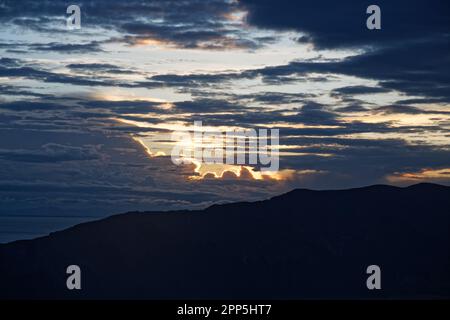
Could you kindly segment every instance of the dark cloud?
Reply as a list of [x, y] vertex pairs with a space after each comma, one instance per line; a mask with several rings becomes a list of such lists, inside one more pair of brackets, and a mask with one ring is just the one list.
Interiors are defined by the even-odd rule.
[[[209, 87], [222, 86], [238, 79], [253, 79], [261, 76], [266, 83], [279, 84], [307, 79], [309, 73], [340, 74], [355, 76], [363, 78], [379, 80], [379, 87], [355, 86], [335, 89], [333, 93], [350, 97], [356, 94], [381, 93], [396, 90], [411, 95], [436, 99], [442, 102], [450, 100], [450, 69], [449, 45], [447, 41], [432, 42], [421, 42], [409, 47], [401, 48], [391, 48], [368, 52], [339, 61], [321, 62], [292, 62], [286, 65], [275, 66], [229, 73], [177, 75], [172, 74], [158, 75], [148, 78], [148, 81], [122, 82], [111, 79], [94, 79], [87, 77], [55, 73], [22, 64], [19, 60], [5, 58], [0, 64], [0, 76], [7, 77], [21, 77], [55, 83], [68, 83], [76, 85], [93, 86], [118, 86], [128, 88], [157, 88], [170, 86], [185, 90], [200, 88], [204, 90]], [[94, 72], [102, 69], [107, 72], [114, 73], [129, 72], [110, 64], [103, 65], [99, 64], [74, 64], [68, 68]], [[423, 59], [417, 60], [414, 55], [420, 55]]]
[[[334, 95], [340, 94], [351, 100], [354, 94], [363, 94], [384, 93], [394, 90], [413, 96], [422, 96], [437, 102], [446, 102], [450, 101], [450, 49], [450, 39], [446, 37], [437, 40], [421, 41], [407, 46], [391, 47], [367, 52], [338, 61], [318, 62], [300, 62], [294, 61], [286, 65], [274, 66], [240, 72], [213, 74], [176, 75], [170, 74], [151, 77], [148, 82], [137, 82], [135, 86], [170, 86], [188, 88], [205, 87], [225, 84], [240, 79], [254, 79], [261, 76], [263, 81], [269, 84], [284, 84], [309, 79], [311, 73], [317, 73], [330, 75], [337, 74], [347, 75], [380, 81], [378, 87], [354, 86], [339, 88], [333, 91]], [[418, 55], [422, 59], [416, 59]]]
[[[450, 101], [450, 50], [450, 39], [446, 37], [439, 40], [418, 42], [412, 45], [382, 49], [368, 52], [358, 55], [349, 57], [341, 61], [319, 62], [292, 62], [286, 65], [274, 66], [244, 72], [239, 76], [243, 78], [262, 76], [273, 79], [285, 79], [289, 77], [298, 76], [302, 78], [304, 74], [313, 73], [350, 75], [368, 79], [380, 80], [380, 87], [386, 90], [397, 90], [412, 95], [441, 99], [441, 101]], [[417, 60], [417, 56], [422, 57]]]
[[175, 26], [165, 25], [161, 26], [148, 23], [128, 23], [121, 26], [123, 31], [129, 34], [133, 34], [136, 36], [127, 36], [122, 39], [132, 45], [141, 43], [148, 39], [160, 41], [169, 45], [186, 48], [192, 48], [208, 49], [212, 50], [216, 49], [239, 48], [251, 48], [256, 49], [261, 45], [255, 40], [241, 38], [241, 34], [236, 31], [230, 31], [221, 26], [214, 25], [204, 26], [204, 28], [213, 28], [209, 30], [195, 27], [191, 29], [184, 26]]
[[60, 42], [38, 43], [13, 42], [9, 43], [4, 43], [0, 44], [0, 48], [9, 49], [5, 52], [14, 53], [28, 53], [29, 51], [42, 52], [56, 52], [64, 54], [74, 54], [97, 53], [104, 52], [101, 47], [102, 42], [96, 41], [90, 41], [92, 42], [80, 43], [66, 43]]
[[266, 104], [291, 104], [303, 102], [307, 99], [313, 98], [317, 95], [309, 93], [295, 93], [273, 92], [262, 92], [258, 93], [245, 95], [236, 95], [235, 98], [238, 99], [247, 99], [251, 101]]
[[[102, 100], [91, 100], [89, 101], [83, 101], [79, 102], [79, 104], [89, 109], [102, 109], [110, 112], [110, 115], [114, 114], [118, 115], [127, 114], [146, 114], [150, 112], [155, 112], [157, 113], [162, 112], [160, 107], [161, 103], [153, 102], [150, 101], [134, 100], [106, 101]], [[147, 119], [147, 121], [151, 121], [153, 119]], [[158, 119], [154, 119], [155, 121], [159, 121]]]
[[[293, 138], [286, 142], [302, 146], [298, 151], [305, 152], [310, 152], [314, 155], [307, 157], [301, 157], [301, 161], [297, 161], [288, 156], [281, 159], [285, 166], [290, 166], [300, 169], [311, 169], [336, 172], [353, 178], [358, 177], [355, 181], [359, 179], [368, 179], [367, 182], [373, 183], [378, 179], [382, 179], [390, 173], [397, 172], [417, 171], [425, 167], [446, 167], [448, 163], [447, 159], [450, 155], [450, 151], [446, 149], [425, 144], [421, 145], [413, 145], [401, 139], [345, 139], [336, 137], [322, 138], [315, 138]], [[331, 157], [318, 157], [314, 154], [320, 154], [322, 153], [331, 154]]]
[[[50, 72], [51, 71], [42, 70], [37, 67], [33, 67], [26, 65], [22, 65], [11, 67], [7, 67], [0, 65], [0, 77], [19, 77], [34, 80], [50, 83], [56, 83], [77, 85], [84, 86], [112, 86], [121, 85], [121, 83], [115, 80], [111, 79], [103, 79], [99, 80], [81, 76]], [[19, 63], [18, 60], [14, 60], [13, 59], [14, 63]], [[128, 84], [123, 84], [124, 86], [128, 86]], [[10, 64], [13, 62], [9, 62]]]
[[5, 109], [15, 111], [22, 111], [43, 110], [47, 110], [51, 109], [55, 110], [61, 108], [60, 106], [56, 104], [36, 101], [37, 102], [29, 101], [13, 101], [15, 102], [1, 103], [0, 104], [0, 109]]
[[168, 74], [156, 75], [147, 79], [152, 83], [160, 83], [165, 86], [172, 86], [195, 87], [200, 87], [209, 86], [212, 84], [224, 84], [225, 82], [233, 80], [237, 78], [243, 77], [243, 74], [234, 72], [232, 73], [222, 73], [200, 74], [190, 74], [186, 75]]
[[74, 71], [81, 71], [89, 73], [94, 73], [99, 72], [115, 74], [132, 74], [137, 72], [130, 70], [122, 68], [118, 66], [112, 64], [102, 63], [77, 63], [75, 64], [70, 64], [66, 66], [68, 68]]
[[419, 39], [427, 39], [434, 36], [448, 34], [450, 26], [450, 6], [447, 0], [380, 0], [375, 3], [382, 9], [382, 29], [375, 31], [367, 30], [366, 25], [366, 20], [369, 15], [365, 13], [368, 6], [374, 4], [370, 1], [362, 1], [346, 0], [342, 1], [326, 0], [320, 0], [311, 2], [283, 0], [276, 1], [266, 0], [240, 0], [241, 5], [247, 9], [249, 13], [247, 19], [248, 23], [259, 27], [280, 30], [294, 30], [305, 33], [305, 37], [300, 37], [299, 41], [311, 41], [320, 48], [357, 47], [368, 45], [387, 46]]
[[176, 111], [181, 112], [205, 113], [214, 112], [235, 112], [244, 110], [245, 106], [237, 104], [230, 103], [226, 101], [222, 100], [206, 99], [198, 99], [200, 100], [177, 102], [175, 105]]
[[21, 65], [22, 63], [22, 61], [18, 59], [2, 57], [1, 59], [0, 57], [0, 65], [6, 67], [17, 67]]
[[391, 105], [379, 107], [378, 107], [373, 110], [380, 113], [389, 114], [450, 114], [450, 111], [427, 110], [407, 105], [400, 105], [396, 104], [398, 105]]
[[278, 118], [283, 121], [290, 123], [302, 123], [306, 125], [336, 125], [340, 123], [337, 119], [338, 115], [336, 113], [332, 112], [325, 106], [321, 104], [311, 101], [304, 104], [296, 115], [282, 117]]
[[445, 98], [408, 98], [410, 99], [405, 99], [396, 101], [396, 103], [401, 104], [431, 104], [438, 103], [436, 104], [443, 103], [444, 103], [448, 100]]
[[360, 86], [350, 86], [333, 89], [332, 94], [335, 95], [349, 95], [368, 94], [385, 93], [390, 91], [391, 90], [381, 87], [371, 87], [359, 85]]
[[28, 96], [44, 98], [50, 98], [53, 96], [49, 94], [38, 93], [31, 90], [27, 90], [25, 87], [8, 85], [1, 84], [0, 87], [0, 93], [1, 95], [22, 96]]
[[[84, 27], [99, 27], [120, 32], [122, 35], [110, 40], [124, 42], [130, 44], [138, 44], [148, 39], [161, 41], [178, 47], [210, 49], [241, 48], [255, 48], [266, 42], [274, 42], [272, 37], [257, 37], [253, 39], [243, 31], [235, 27], [236, 23], [230, 19], [231, 15], [239, 9], [238, 3], [226, 0], [211, 0], [207, 2], [200, 0], [179, 1], [173, 0], [156, 0], [149, 2], [134, 0], [127, 1], [111, 0], [86, 1], [82, 0], [77, 2], [81, 9], [82, 17], [82, 23]], [[37, 31], [50, 33], [60, 31], [64, 27], [66, 11], [68, 5], [66, 1], [59, 0], [37, 3], [30, 0], [16, 1], [4, 0], [0, 21], [10, 23]], [[40, 50], [56, 50], [62, 52], [76, 52], [80, 50], [99, 50], [98, 45], [93, 48], [64, 45], [53, 44], [47, 47], [41, 47]], [[44, 17], [36, 17], [36, 12]]]
[[336, 112], [345, 112], [343, 113], [350, 112], [364, 112], [369, 110], [363, 106], [362, 106], [359, 104], [351, 104], [349, 105], [344, 107], [340, 107], [335, 109]]
[[54, 162], [69, 161], [92, 160], [100, 159], [101, 155], [95, 146], [76, 147], [51, 143], [43, 145], [40, 149], [35, 150], [13, 149], [0, 149], [0, 158], [4, 160], [24, 162]]
[[39, 51], [51, 51], [63, 53], [79, 53], [77, 54], [96, 52], [103, 52], [100, 46], [100, 42], [94, 41], [93, 42], [78, 44], [74, 44], [60, 43], [54, 42], [43, 44], [31, 44], [27, 46], [32, 50]]

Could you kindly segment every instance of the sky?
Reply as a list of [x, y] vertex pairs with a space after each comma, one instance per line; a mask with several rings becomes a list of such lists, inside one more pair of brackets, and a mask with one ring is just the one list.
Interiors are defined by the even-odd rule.
[[[32, 237], [80, 222], [126, 211], [196, 209], [216, 203], [264, 199], [297, 188], [338, 189], [377, 184], [409, 185], [426, 181], [450, 185], [450, 5], [447, 1], [375, 1], [381, 10], [381, 30], [369, 30], [366, 26], [368, 1], [207, 0], [145, 1], [130, 0], [60, 1], [0, 0], [0, 242]], [[201, 121], [205, 130], [250, 129], [280, 129], [279, 171], [272, 175], [261, 175], [257, 166], [200, 166], [194, 163], [175, 166], [169, 154], [176, 142], [171, 137], [172, 131], [191, 131], [194, 121]], [[66, 9], [71, 4], [79, 5], [81, 12], [81, 28], [73, 30], [66, 26]]]

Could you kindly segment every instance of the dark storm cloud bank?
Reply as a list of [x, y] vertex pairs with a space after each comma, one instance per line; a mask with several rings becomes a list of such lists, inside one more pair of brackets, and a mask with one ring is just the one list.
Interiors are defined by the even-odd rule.
[[[388, 1], [382, 0], [375, 3], [381, 8], [382, 20], [382, 29], [374, 31], [366, 29], [366, 8], [373, 3], [366, 1], [344, 1], [322, 0], [305, 3], [298, 1], [241, 0], [240, 4], [248, 10], [247, 22], [258, 27], [279, 30], [294, 30], [306, 34], [298, 40], [304, 42], [312, 42], [316, 47], [330, 49], [356, 47], [360, 48], [365, 46], [373, 51], [339, 62], [323, 63], [294, 63], [284, 66], [264, 69], [260, 74], [272, 79], [289, 75], [293, 73], [313, 72], [347, 74], [365, 78], [381, 80], [381, 88], [375, 90], [397, 90], [412, 95], [423, 96], [436, 99], [441, 102], [450, 102], [450, 38], [450, 3], [444, 0]], [[339, 93], [355, 94], [361, 92], [362, 88], [347, 88]]]
[[[279, 30], [294, 30], [307, 34], [303, 37], [299, 37], [299, 41], [310, 41], [320, 48], [338, 48], [359, 47], [367, 45], [386, 46], [394, 46], [412, 40], [427, 39], [448, 34], [450, 26], [450, 3], [445, 0], [380, 0], [375, 2], [362, 0], [363, 1], [346, 0], [342, 1], [326, 0], [311, 1], [269, 0], [240, 0], [240, 4], [248, 10], [247, 22], [258, 27]], [[377, 4], [381, 9], [382, 29], [374, 32], [366, 28], [366, 20], [368, 16], [366, 12], [367, 6]]]

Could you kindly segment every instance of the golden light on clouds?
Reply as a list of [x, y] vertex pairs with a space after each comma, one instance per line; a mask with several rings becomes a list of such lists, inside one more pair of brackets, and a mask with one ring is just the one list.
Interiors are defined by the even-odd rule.
[[416, 183], [422, 181], [429, 181], [450, 180], [450, 168], [445, 168], [443, 169], [423, 169], [416, 172], [396, 173], [387, 177], [387, 180], [392, 183]]
[[160, 47], [162, 48], [171, 46], [176, 47], [175, 45], [170, 43], [170, 41], [166, 41], [154, 38], [148, 37], [144, 38], [137, 38], [133, 39], [131, 46], [149, 46]]
[[[259, 180], [278, 180], [276, 181], [286, 180], [293, 177], [295, 170], [283, 170], [275, 172], [266, 172], [256, 171], [253, 167], [249, 166], [232, 165], [224, 164], [201, 164], [197, 162], [196, 165], [195, 172], [199, 175], [194, 175], [190, 177], [193, 180], [198, 180], [211, 178], [222, 179], [236, 179]], [[193, 164], [195, 161], [193, 158]]]
[[[342, 120], [346, 122], [353, 122], [353, 121], [369, 123], [379, 123], [390, 122], [393, 127], [410, 126], [430, 126], [435, 124], [436, 114], [399, 114], [364, 114], [355, 116], [343, 117]], [[449, 117], [446, 118], [450, 119]]]
[[[295, 170], [287, 169], [273, 172], [269, 171], [265, 171], [263, 172], [250, 165], [241, 165], [213, 163], [203, 163], [194, 158], [183, 156], [181, 160], [184, 165], [194, 165], [192, 175], [188, 177], [191, 180], [216, 179], [230, 179], [253, 180], [269, 180], [278, 181], [291, 179], [295, 176], [296, 172]], [[170, 153], [170, 148], [178, 142], [173, 141], [172, 143], [164, 142], [164, 146], [155, 143], [155, 147], [151, 149], [152, 141], [146, 139], [149, 137], [132, 137], [133, 140], [139, 144], [150, 158], [161, 156], [168, 156]], [[195, 148], [194, 143], [188, 147]], [[171, 161], [168, 157], [167, 161]]]
[[132, 139], [138, 143], [145, 151], [147, 155], [151, 157], [163, 156], [167, 155], [162, 151], [152, 152], [148, 146], [140, 139], [136, 137], [132, 137]]

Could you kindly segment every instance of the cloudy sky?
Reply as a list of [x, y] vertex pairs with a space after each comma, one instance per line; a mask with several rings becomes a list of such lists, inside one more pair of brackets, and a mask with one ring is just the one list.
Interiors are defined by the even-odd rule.
[[[368, 1], [207, 0], [141, 1], [134, 0], [60, 1], [0, 0], [0, 242], [31, 237], [88, 219], [133, 210], [166, 210], [204, 207], [218, 202], [262, 199], [294, 188], [335, 189], [382, 183], [405, 185], [426, 181], [450, 185], [450, 4], [446, 0], [375, 1], [381, 8], [382, 30], [368, 30], [366, 25]], [[231, 129], [259, 128], [280, 129], [280, 171], [274, 176], [261, 176], [256, 167], [199, 167], [193, 164], [174, 166], [168, 152], [176, 142], [170, 139], [174, 130], [191, 130], [194, 121], [201, 121], [206, 128]], [[67, 30], [66, 9], [71, 3], [81, 7], [81, 30]]]

